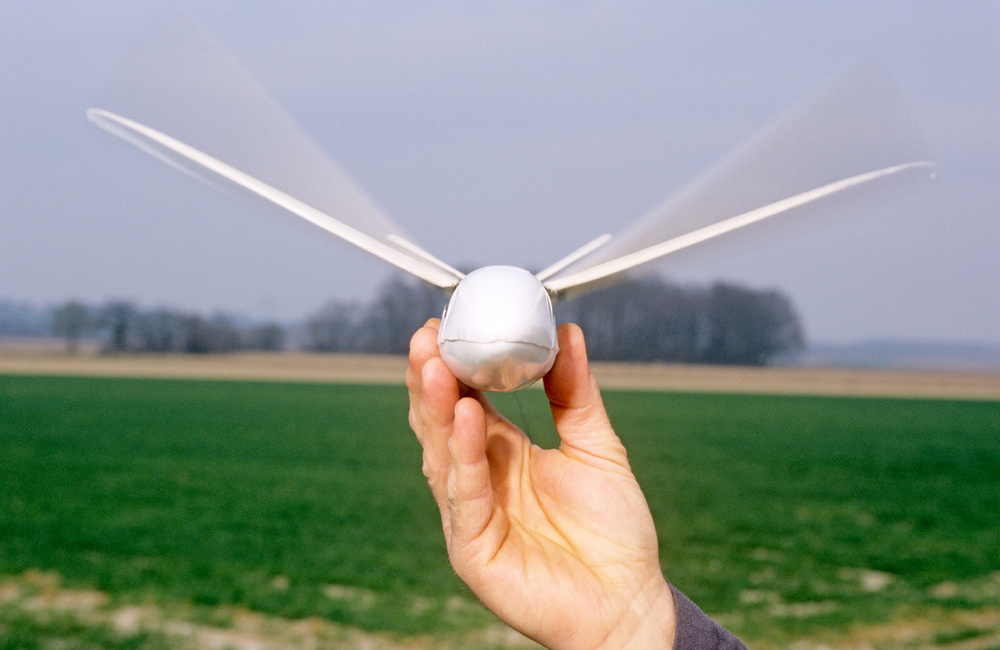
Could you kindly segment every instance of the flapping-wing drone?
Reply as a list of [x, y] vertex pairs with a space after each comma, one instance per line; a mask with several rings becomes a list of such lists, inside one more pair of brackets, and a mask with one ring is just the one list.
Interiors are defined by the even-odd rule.
[[[460, 381], [475, 389], [502, 392], [518, 390], [542, 378], [552, 366], [558, 348], [552, 304], [597, 286], [615, 282], [641, 265], [773, 217], [792, 214], [874, 184], [933, 175], [935, 167], [924, 154], [921, 137], [879, 71], [868, 65], [826, 88], [763, 131], [741, 149], [617, 236], [604, 234], [537, 274], [512, 266], [488, 266], [464, 275], [407, 238], [374, 204], [368, 196], [317, 150], [217, 41], [196, 24], [181, 21], [146, 41], [130, 66], [142, 72], [125, 77], [105, 108], [91, 108], [86, 114], [93, 123], [176, 168], [218, 186], [264, 200], [306, 220], [450, 294], [442, 319], [438, 341], [442, 358]], [[170, 68], [172, 82], [165, 83], [149, 70], [164, 66], [165, 52], [175, 59]], [[181, 91], [179, 80], [191, 86]]]

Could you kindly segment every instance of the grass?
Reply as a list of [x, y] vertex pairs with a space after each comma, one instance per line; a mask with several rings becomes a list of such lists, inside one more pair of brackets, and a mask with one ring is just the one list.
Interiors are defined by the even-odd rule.
[[30, 650], [55, 647], [118, 650], [141, 649], [148, 650], [165, 650], [172, 647], [168, 635], [143, 631], [124, 635], [105, 624], [95, 624], [81, 621], [69, 614], [64, 614], [42, 618], [10, 607], [0, 608], [0, 650]]
[[[243, 382], [0, 376], [0, 576], [19, 576], [30, 570], [56, 571], [67, 586], [100, 590], [119, 603], [144, 602], [190, 608], [207, 621], [234, 607], [286, 618], [316, 617], [368, 630], [445, 636], [491, 623], [453, 575], [443, 549], [439, 519], [420, 470], [420, 449], [406, 425], [406, 393], [401, 387]], [[604, 398], [658, 522], [664, 570], [673, 583], [741, 637], [778, 644], [800, 637], [821, 638], [856, 626], [950, 611], [977, 611], [996, 606], [1000, 539], [1000, 402], [610, 392]], [[541, 392], [500, 397], [501, 408], [545, 447], [556, 443]], [[32, 629], [19, 613], [0, 617], [0, 639]], [[948, 629], [938, 636], [975, 634], [975, 628]], [[96, 648], [114, 632], [99, 628]]]
[[[405, 394], [394, 389], [245, 383], [58, 379], [14, 379], [1, 384], [2, 456], [11, 459], [0, 472], [0, 572], [10, 574], [33, 568], [57, 569], [67, 580], [136, 599], [152, 595], [212, 606], [230, 602], [289, 617], [316, 615], [369, 628], [393, 626], [405, 632], [425, 631], [433, 614], [394, 617], [415, 594], [455, 592], [456, 586], [439, 541], [439, 523], [421, 476], [418, 445], [405, 428]], [[323, 589], [330, 584], [352, 586], [381, 594], [384, 607], [359, 607], [349, 598], [328, 598]]]

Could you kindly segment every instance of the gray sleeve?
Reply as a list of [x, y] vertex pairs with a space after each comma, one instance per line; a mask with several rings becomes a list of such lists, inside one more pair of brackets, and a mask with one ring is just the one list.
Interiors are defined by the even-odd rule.
[[691, 601], [671, 585], [676, 611], [676, 629], [673, 650], [746, 650], [745, 646], [733, 635], [713, 621]]

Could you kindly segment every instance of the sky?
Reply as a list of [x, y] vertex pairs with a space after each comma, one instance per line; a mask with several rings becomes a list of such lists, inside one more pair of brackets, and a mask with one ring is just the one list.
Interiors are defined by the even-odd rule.
[[[744, 3], [580, 2], [364, 2], [209, 0], [189, 4], [190, 11], [220, 39], [327, 155], [351, 175], [404, 230], [439, 258], [464, 268], [499, 263], [540, 269], [604, 232], [616, 233], [699, 175], [815, 88], [865, 61], [877, 60], [897, 87], [939, 168], [936, 180], [801, 227], [780, 228], [663, 260], [656, 270], [678, 282], [704, 284], [720, 280], [784, 292], [798, 309], [808, 340], [837, 343], [878, 339], [1000, 343], [1000, 1], [933, 2], [911, 1], [811, 3], [756, 0]], [[0, 0], [0, 298], [46, 305], [76, 298], [97, 304], [113, 297], [209, 313], [220, 310], [283, 320], [306, 318], [328, 301], [366, 300], [391, 275], [391, 268], [308, 224], [263, 211], [191, 180], [98, 130], [84, 116], [168, 3], [142, 0], [73, 2]]]

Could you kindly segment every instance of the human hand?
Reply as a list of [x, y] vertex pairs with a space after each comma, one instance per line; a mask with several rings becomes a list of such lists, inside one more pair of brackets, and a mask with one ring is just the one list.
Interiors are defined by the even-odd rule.
[[559, 327], [560, 353], [543, 383], [561, 441], [559, 449], [543, 450], [497, 412], [482, 394], [459, 384], [439, 356], [437, 346], [438, 321], [431, 320], [412, 337], [406, 380], [410, 396], [409, 422], [423, 448], [423, 470], [441, 514], [449, 558], [456, 572], [491, 611], [517, 630], [551, 648], [673, 647], [675, 615], [673, 597], [660, 569], [656, 533], [647, 503], [630, 469], [625, 449], [610, 425], [596, 383], [589, 371], [582, 332], [575, 324]]

